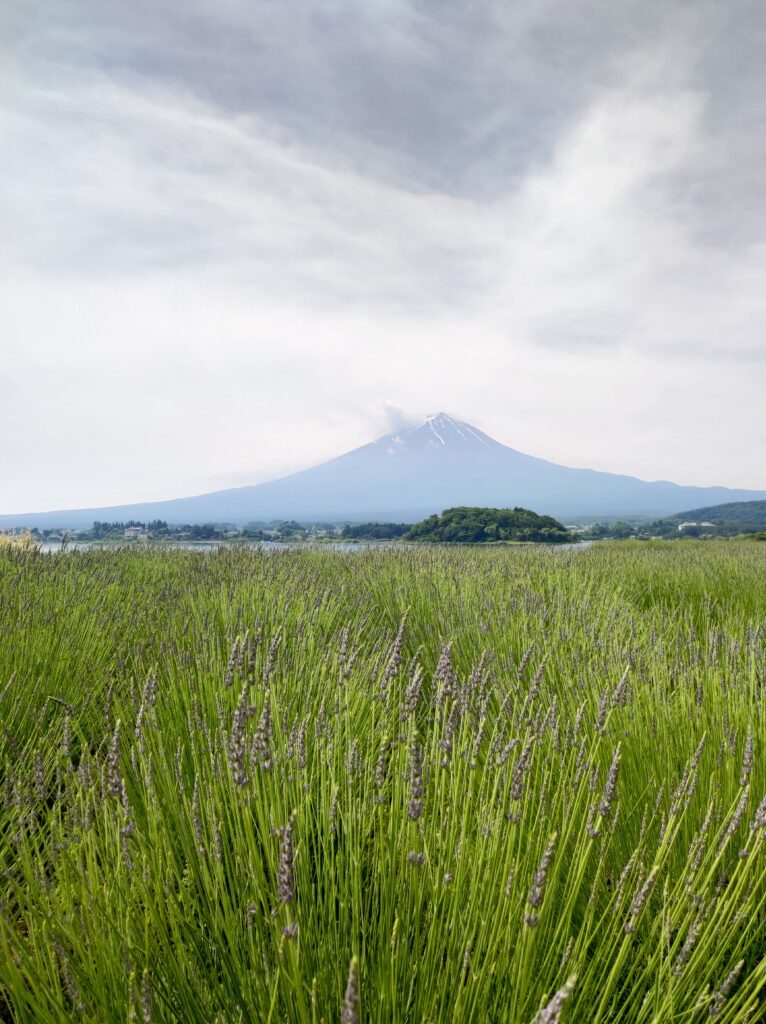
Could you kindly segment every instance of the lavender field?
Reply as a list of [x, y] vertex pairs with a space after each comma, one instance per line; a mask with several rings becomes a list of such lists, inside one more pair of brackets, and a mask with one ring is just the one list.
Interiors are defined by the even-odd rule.
[[766, 1018], [766, 710], [766, 544], [595, 545], [584, 551], [525, 547], [476, 550], [442, 547], [363, 550], [76, 551], [59, 555], [4, 547], [0, 560], [0, 1020], [27, 1022], [406, 1022], [755, 1022]]

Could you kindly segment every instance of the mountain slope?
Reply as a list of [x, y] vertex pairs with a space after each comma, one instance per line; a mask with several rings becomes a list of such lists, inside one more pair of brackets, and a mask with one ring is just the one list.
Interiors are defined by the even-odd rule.
[[719, 524], [748, 524], [761, 528], [766, 527], [766, 500], [759, 501], [737, 502], [686, 510], [671, 517], [675, 521], [698, 522], [709, 522]]
[[273, 519], [415, 521], [447, 508], [459, 506], [524, 507], [552, 516], [644, 514], [663, 517], [691, 507], [766, 498], [766, 491], [733, 490], [720, 487], [685, 487], [664, 481], [648, 483], [633, 477], [565, 467], [522, 453], [500, 443], [474, 427], [440, 412], [417, 427], [391, 434], [312, 468], [266, 483], [173, 500], [102, 508], [0, 517], [0, 526], [83, 527], [98, 519], [107, 521], [164, 519], [171, 523], [267, 521]]

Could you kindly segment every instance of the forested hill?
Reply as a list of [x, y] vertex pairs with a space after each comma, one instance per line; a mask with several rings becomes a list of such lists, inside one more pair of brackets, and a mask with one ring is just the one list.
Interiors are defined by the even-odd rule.
[[404, 540], [440, 543], [483, 543], [503, 541], [557, 543], [570, 542], [573, 538], [563, 525], [551, 516], [541, 516], [525, 508], [501, 509], [477, 507], [459, 507], [446, 510], [439, 515], [434, 515], [414, 525], [405, 536]]
[[666, 519], [679, 522], [702, 521], [714, 523], [747, 524], [766, 528], [766, 500], [756, 500], [755, 501], [727, 503], [684, 511]]
[[766, 501], [756, 500], [748, 502], [727, 503], [688, 510], [652, 523], [648, 528], [650, 534], [656, 536], [713, 536], [723, 537], [744, 534], [753, 534], [766, 530]]

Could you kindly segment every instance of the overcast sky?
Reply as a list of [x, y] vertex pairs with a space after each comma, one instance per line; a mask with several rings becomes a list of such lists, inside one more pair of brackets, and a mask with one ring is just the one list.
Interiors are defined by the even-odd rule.
[[264, 480], [340, 453], [437, 409], [467, 419], [509, 446], [562, 463], [689, 483], [766, 488], [766, 8], [761, 0], [347, 0], [172, 0], [5, 0], [0, 11], [0, 513], [158, 499]]

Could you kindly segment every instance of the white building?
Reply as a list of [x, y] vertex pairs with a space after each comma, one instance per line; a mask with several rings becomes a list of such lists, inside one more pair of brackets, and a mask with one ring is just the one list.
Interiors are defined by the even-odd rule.
[[125, 539], [145, 539], [148, 537], [148, 533], [143, 527], [137, 526], [126, 527], [123, 535]]

